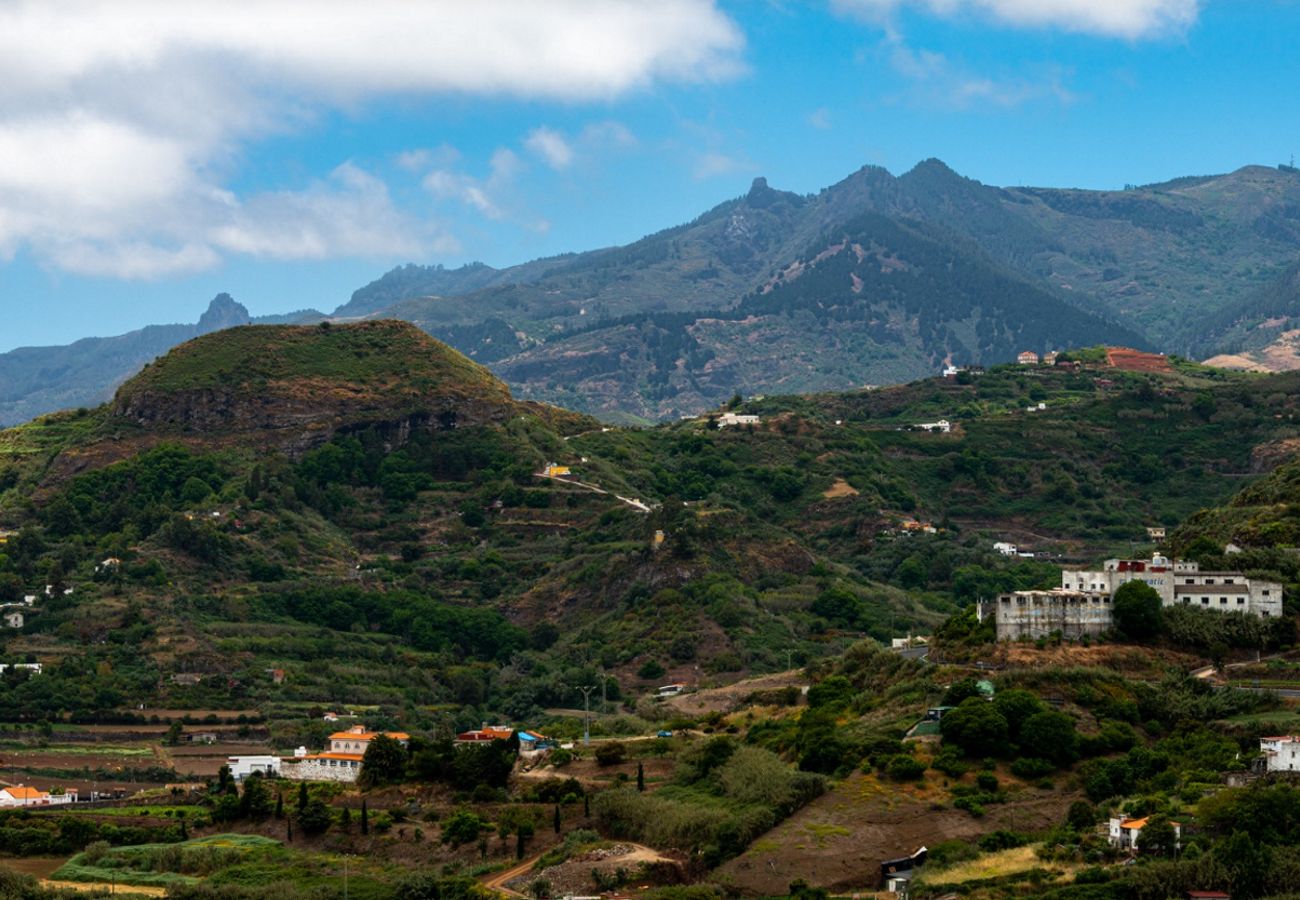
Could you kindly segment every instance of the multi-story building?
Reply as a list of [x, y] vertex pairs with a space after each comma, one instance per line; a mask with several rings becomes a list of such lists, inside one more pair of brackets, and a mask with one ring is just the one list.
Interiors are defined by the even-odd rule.
[[1158, 554], [1147, 560], [1108, 559], [1101, 570], [1062, 571], [1062, 588], [1069, 590], [1100, 592], [1112, 597], [1122, 584], [1135, 580], [1143, 581], [1159, 593], [1164, 606], [1194, 606], [1224, 612], [1241, 612], [1265, 618], [1282, 616], [1282, 587], [1279, 583], [1247, 578], [1242, 572], [1201, 571], [1198, 562], [1185, 560], [1171, 560]]
[[1002, 642], [1023, 639], [1035, 640], [1059, 632], [1065, 639], [1074, 640], [1087, 636], [1100, 636], [1112, 627], [1111, 601], [1109, 595], [1079, 590], [1054, 589], [1047, 591], [1024, 591], [1002, 594], [992, 603], [981, 603], [977, 610], [981, 621], [991, 615], [995, 618], [997, 639]]
[[[287, 780], [355, 782], [359, 776], [365, 753], [369, 745], [380, 733], [367, 730], [364, 726], [358, 725], [345, 731], [333, 733], [329, 738], [330, 746], [328, 750], [317, 754], [308, 754], [305, 748], [300, 748], [293, 757], [286, 757], [281, 760], [280, 772]], [[393, 739], [406, 746], [409, 740], [409, 734], [396, 732], [383, 732], [384, 736]]]
[[1260, 749], [1264, 759], [1264, 767], [1267, 772], [1295, 772], [1300, 771], [1300, 737], [1292, 735], [1286, 736], [1264, 737], [1260, 738]]
[[1283, 590], [1279, 583], [1249, 578], [1239, 572], [1202, 572], [1197, 561], [1171, 560], [1158, 555], [1149, 560], [1106, 560], [1101, 570], [1063, 570], [1061, 587], [1048, 591], [1023, 591], [1001, 594], [993, 602], [981, 602], [977, 608], [980, 621], [994, 615], [998, 641], [1044, 638], [1056, 633], [1069, 640], [1104, 634], [1113, 626], [1113, 596], [1120, 586], [1132, 580], [1143, 581], [1157, 592], [1164, 607], [1185, 606], [1225, 612], [1238, 612], [1264, 618], [1282, 616]]

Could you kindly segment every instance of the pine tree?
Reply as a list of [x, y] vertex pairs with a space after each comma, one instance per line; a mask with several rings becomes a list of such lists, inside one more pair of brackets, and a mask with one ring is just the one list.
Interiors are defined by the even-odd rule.
[[283, 794], [277, 791], [276, 802], [274, 813], [275, 818], [279, 819], [283, 818]]
[[562, 829], [562, 824], [560, 808], [557, 803], [554, 808], [553, 823], [554, 830], [556, 834], [560, 834]]
[[644, 792], [645, 788], [644, 768], [642, 762], [638, 762], [636, 784], [638, 792]]
[[308, 789], [305, 782], [300, 784], [300, 788], [297, 803], [297, 810], [300, 815], [307, 807], [309, 800]]
[[362, 835], [369, 835], [368, 811], [367, 802], [363, 799], [360, 816], [360, 829]]

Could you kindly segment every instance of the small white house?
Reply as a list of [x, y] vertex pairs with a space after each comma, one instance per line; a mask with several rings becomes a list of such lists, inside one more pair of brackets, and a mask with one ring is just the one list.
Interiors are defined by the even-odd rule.
[[[38, 675], [42, 673], [42, 668], [43, 664], [39, 663], [19, 663], [11, 665], [16, 670], [25, 670], [29, 671], [34, 675]], [[10, 668], [11, 664], [0, 664], [0, 674], [2, 674]]]
[[761, 423], [761, 419], [758, 415], [744, 414], [739, 414], [728, 412], [723, 414], [718, 418], [717, 425], [719, 429], [730, 426], [757, 425]]
[[3, 619], [6, 628], [17, 629], [23, 628], [24, 624], [24, 617], [22, 612], [17, 610], [13, 610], [4, 612]]
[[[1123, 850], [1138, 851], [1141, 833], [1149, 821], [1149, 817], [1134, 819], [1118, 817], [1111, 817], [1109, 821], [1109, 829], [1108, 838], [1111, 845]], [[1169, 821], [1174, 830], [1176, 848], [1181, 847], [1181, 823]]]
[[659, 687], [656, 691], [655, 696], [662, 698], [671, 697], [679, 695], [685, 691], [687, 686], [685, 683], [673, 683]]
[[919, 424], [915, 427], [926, 432], [937, 433], [950, 433], [951, 429], [951, 424], [949, 420], [941, 419], [936, 422]]
[[275, 776], [280, 775], [280, 756], [227, 756], [226, 765], [230, 766], [230, 773], [236, 781], [241, 781], [256, 772], [262, 775]]
[[1019, 553], [1016, 545], [1008, 542], [994, 542], [993, 549], [1004, 556], [1015, 556]]

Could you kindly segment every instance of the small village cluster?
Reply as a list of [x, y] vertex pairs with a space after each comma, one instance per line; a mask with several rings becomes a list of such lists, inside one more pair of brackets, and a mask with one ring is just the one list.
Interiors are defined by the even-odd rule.
[[[355, 783], [360, 776], [365, 755], [372, 741], [382, 735], [408, 747], [410, 736], [403, 732], [375, 732], [361, 724], [329, 735], [327, 749], [317, 753], [309, 753], [306, 747], [298, 747], [293, 756], [253, 755], [228, 757], [227, 764], [234, 779], [240, 781], [253, 775], [283, 778], [296, 781]], [[519, 756], [526, 761], [551, 750], [554, 744], [542, 734], [501, 725], [495, 726], [486, 724], [480, 728], [458, 734], [453, 742], [455, 746], [462, 747], [507, 740], [517, 735], [519, 742]]]
[[1057, 634], [1068, 640], [1102, 636], [1114, 627], [1113, 597], [1121, 585], [1134, 580], [1145, 582], [1159, 594], [1162, 605], [1192, 607], [1220, 612], [1236, 612], [1263, 618], [1282, 616], [1283, 589], [1280, 583], [1249, 578], [1240, 572], [1201, 571], [1197, 561], [1171, 560], [1158, 554], [1147, 560], [1109, 559], [1097, 571], [1063, 569], [1061, 587], [1048, 590], [1019, 591], [1000, 594], [994, 601], [981, 601], [976, 610], [981, 621], [993, 618], [998, 641], [1035, 640]]

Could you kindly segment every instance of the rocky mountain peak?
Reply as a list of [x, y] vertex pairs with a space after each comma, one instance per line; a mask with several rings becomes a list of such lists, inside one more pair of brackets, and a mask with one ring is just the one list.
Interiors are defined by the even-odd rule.
[[251, 318], [246, 307], [236, 301], [228, 294], [223, 292], [217, 295], [210, 303], [208, 308], [200, 318], [198, 324], [198, 334], [205, 334], [251, 323]]

